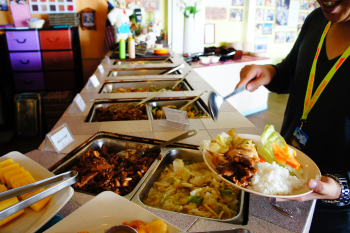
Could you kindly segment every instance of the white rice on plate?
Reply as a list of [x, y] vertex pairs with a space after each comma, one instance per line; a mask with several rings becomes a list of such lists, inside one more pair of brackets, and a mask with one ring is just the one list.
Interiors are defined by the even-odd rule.
[[266, 194], [277, 195], [285, 195], [292, 194], [292, 191], [301, 188], [305, 185], [306, 181], [305, 179], [299, 179], [295, 176], [291, 176], [288, 169], [280, 166], [274, 162], [272, 164], [265, 162], [263, 163], [256, 163], [255, 168], [257, 169], [257, 173], [253, 176], [250, 184], [247, 188], [252, 190]]

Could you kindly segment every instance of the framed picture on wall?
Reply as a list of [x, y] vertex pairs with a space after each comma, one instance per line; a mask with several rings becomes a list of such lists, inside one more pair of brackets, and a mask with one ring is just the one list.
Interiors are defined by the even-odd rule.
[[264, 11], [264, 9], [258, 8], [257, 10], [256, 8], [255, 19], [257, 21], [263, 21]]
[[266, 23], [264, 24], [263, 25], [263, 29], [262, 34], [272, 34], [273, 24], [271, 23]]
[[90, 8], [85, 8], [85, 9], [81, 11], [81, 26], [83, 30], [87, 29], [90, 30], [92, 29], [96, 30], [95, 17], [95, 10], [94, 10]]
[[270, 9], [265, 9], [264, 18], [265, 21], [273, 21], [274, 19], [274, 15], [275, 11]]
[[205, 33], [204, 42], [206, 44], [211, 44], [215, 43], [215, 24], [205, 24], [205, 28], [204, 33]]
[[8, 5], [7, 0], [0, 0], [0, 11], [8, 11]]
[[308, 15], [308, 13], [306, 12], [299, 12], [298, 22], [304, 22], [305, 20]]
[[256, 5], [259, 6], [264, 6], [265, 4], [265, 0], [256, 0]]
[[235, 6], [243, 6], [244, 4], [244, 0], [232, 0], [232, 5]]
[[268, 43], [268, 37], [255, 37], [254, 46], [254, 51], [257, 52], [266, 52]]
[[255, 24], [255, 27], [254, 31], [255, 35], [261, 35], [262, 34], [263, 24]]
[[240, 22], [242, 21], [242, 17], [243, 11], [242, 9], [230, 9], [230, 21], [235, 22]]
[[302, 24], [298, 24], [297, 29], [297, 33], [299, 34], [300, 33], [302, 28]]
[[266, 0], [265, 2], [265, 6], [270, 7], [275, 7], [276, 5], [276, 0]]
[[294, 42], [295, 40], [296, 35], [295, 31], [287, 31], [286, 34], [286, 42]]
[[275, 43], [283, 43], [285, 39], [285, 33], [284, 31], [282, 32], [276, 32], [275, 35]]

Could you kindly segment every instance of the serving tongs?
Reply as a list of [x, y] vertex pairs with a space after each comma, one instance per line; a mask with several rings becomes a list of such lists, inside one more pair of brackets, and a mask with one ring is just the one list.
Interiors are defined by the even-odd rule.
[[172, 88], [173, 89], [175, 89], [180, 83], [184, 81], [184, 80], [191, 72], [192, 71], [188, 71], [184, 76], [184, 77], [179, 80]]
[[6, 200], [10, 198], [18, 196], [44, 187], [58, 183], [60, 183], [49, 188], [15, 204], [5, 209], [0, 211], [0, 220], [1, 220], [43, 199], [71, 185], [78, 181], [78, 172], [73, 170], [72, 171], [66, 172], [59, 175], [55, 176], [35, 182], [18, 188], [13, 189], [0, 193], [0, 201]]
[[161, 72], [159, 75], [168, 75], [180, 69], [185, 67], [185, 66], [182, 62], [180, 65], [176, 66], [173, 68], [169, 70]]
[[136, 106], [138, 106], [145, 103], [150, 100], [164, 92], [166, 92], [166, 89], [164, 88], [160, 90], [154, 94], [138, 103]]
[[[132, 154], [140, 157], [144, 156], [144, 155], [157, 150], [164, 147], [172, 144], [181, 140], [183, 140], [196, 135], [198, 134], [198, 129], [193, 129], [172, 139], [158, 145], [148, 149], [144, 151], [140, 151], [136, 149], [132, 149], [136, 151], [136, 152]], [[126, 149], [117, 153], [117, 155], [121, 155], [123, 156], [128, 153], [130, 149]]]
[[165, 63], [172, 58], [173, 58], [173, 55], [170, 55], [170, 56], [166, 58], [166, 59], [162, 62]]
[[195, 98], [179, 109], [182, 110], [186, 109], [186, 107], [193, 103], [197, 100], [204, 95], [208, 93], [207, 89], [206, 91], [203, 92]]

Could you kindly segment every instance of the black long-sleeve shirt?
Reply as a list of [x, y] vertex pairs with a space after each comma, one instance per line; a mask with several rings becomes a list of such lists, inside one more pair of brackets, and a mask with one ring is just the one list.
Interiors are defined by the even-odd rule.
[[[332, 174], [341, 173], [347, 176], [349, 183], [350, 156], [350, 58], [348, 58], [337, 71], [322, 93], [307, 117], [307, 120], [302, 129], [309, 138], [303, 150], [318, 166], [323, 174], [330, 173]], [[302, 28], [302, 30], [294, 46], [286, 58], [280, 63], [275, 66], [277, 72], [271, 83], [266, 86], [270, 91], [280, 93], [289, 93], [290, 95], [287, 105], [281, 132], [287, 143], [289, 143], [297, 126], [300, 126], [300, 121], [303, 112], [306, 90], [311, 68], [321, 36], [328, 22], [323, 13], [321, 8], [313, 11], [306, 20]], [[350, 207], [333, 207], [327, 206], [318, 201], [311, 230], [321, 232], [327, 232], [327, 228], [331, 232], [350, 232]], [[325, 47], [326, 41], [325, 39], [317, 62], [313, 92], [315, 91], [323, 79], [340, 57], [328, 60]]]

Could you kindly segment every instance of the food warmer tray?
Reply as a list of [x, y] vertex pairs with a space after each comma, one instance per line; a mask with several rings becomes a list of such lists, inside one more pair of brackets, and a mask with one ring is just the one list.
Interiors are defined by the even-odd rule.
[[[139, 99], [99, 99], [94, 101], [92, 108], [91, 108], [87, 117], [85, 120], [85, 122], [97, 122], [95, 121], [97, 114], [97, 109], [101, 107], [106, 108], [115, 104], [116, 108], [131, 107], [131, 108], [135, 107], [141, 100], [142, 102], [142, 98]], [[144, 114], [147, 114], [148, 119], [150, 119], [150, 117], [151, 113], [148, 110], [147, 106], [146, 106]]]
[[[70, 170], [75, 164], [79, 162], [80, 157], [90, 149], [97, 150], [101, 148], [103, 144], [106, 144], [108, 149], [114, 153], [127, 149], [134, 149], [137, 144], [146, 144], [152, 146], [160, 144], [165, 141], [154, 139], [150, 139], [131, 136], [106, 132], [98, 132], [83, 143], [77, 147], [69, 153], [63, 158], [49, 169], [52, 172], [56, 175]], [[156, 166], [164, 157], [166, 152], [169, 148], [166, 147], [160, 150], [160, 155], [163, 155], [161, 160], [157, 159], [151, 165], [148, 170], [136, 186], [132, 192], [124, 196], [122, 196], [130, 201], [145, 180], [146, 180], [148, 176]], [[170, 146], [172, 147], [176, 147], [196, 149], [198, 147], [194, 145], [185, 144], [181, 143], [176, 143]], [[77, 190], [75, 191], [95, 196], [98, 194]]]
[[[160, 78], [167, 78], [167, 75], [163, 75], [160, 73], [168, 71], [173, 68], [175, 67], [164, 67], [156, 68], [152, 67], [154, 68], [119, 68], [111, 69], [109, 73], [108, 72], [108, 77], [112, 77], [111, 76], [113, 72], [118, 72], [117, 75], [118, 76], [141, 76], [150, 75], [154, 76], [155, 75], [159, 75]], [[173, 72], [168, 75], [182, 75], [183, 72], [181, 70], [177, 70]]]
[[[174, 86], [178, 81], [179, 80], [164, 81], [160, 81], [156, 80], [158, 81], [125, 81], [121, 82], [115, 81], [105, 81], [103, 85], [99, 92], [100, 93], [112, 93], [117, 89], [121, 87], [126, 88], [134, 87], [137, 88], [141, 88], [149, 90], [151, 86], [155, 86], [159, 88], [164, 88], [170, 86]], [[187, 82], [185, 79], [184, 81], [179, 84], [178, 87], [185, 91], [189, 91], [193, 90]]]
[[[179, 106], [180, 108], [184, 106], [194, 98], [190, 98], [192, 99], [186, 99], [170, 100], [172, 99], [167, 100], [163, 100], [148, 102], [146, 106], [150, 115], [151, 118], [149, 119], [155, 120], [153, 115], [152, 112], [152, 107], [162, 107], [166, 106], [171, 105]], [[210, 116], [210, 115], [207, 110], [204, 103], [205, 102], [200, 99], [191, 104], [195, 105], [199, 110], [200, 110], [204, 113], [206, 113], [209, 118]]]
[[[115, 104], [120, 105], [120, 107], [122, 107], [130, 105], [134, 105], [139, 102], [143, 100], [143, 98], [132, 98], [130, 99], [99, 99], [95, 100], [85, 120], [85, 122], [94, 122], [94, 121], [96, 117], [96, 112], [97, 108], [101, 107], [105, 108]], [[194, 96], [188, 96], [186, 97], [163, 97], [153, 98], [151, 102], [150, 101], [145, 103], [148, 120], [153, 120], [153, 117], [151, 111], [151, 107], [149, 106], [157, 106], [157, 104], [163, 104], [159, 106], [174, 104], [178, 104], [181, 108], [183, 106], [189, 101], [195, 98]], [[198, 99], [198, 100], [193, 103], [198, 107], [198, 108], [206, 113], [210, 116], [208, 112], [209, 112], [207, 105], [206, 105], [202, 99]]]
[[165, 156], [151, 173], [138, 191], [134, 196], [131, 201], [141, 206], [167, 212], [176, 213], [188, 216], [202, 218], [202, 219], [219, 221], [222, 222], [236, 224], [244, 224], [248, 217], [248, 206], [247, 204], [249, 199], [244, 197], [248, 196], [244, 191], [240, 190], [238, 197], [239, 202], [236, 216], [230, 219], [217, 219], [209, 218], [182, 213], [166, 210], [161, 209], [153, 207], [147, 205], [142, 202], [146, 197], [153, 185], [164, 169], [166, 165], [170, 164], [177, 158], [185, 160], [189, 160], [197, 162], [204, 162], [202, 152], [194, 149], [187, 149], [177, 148], [168, 150]]

